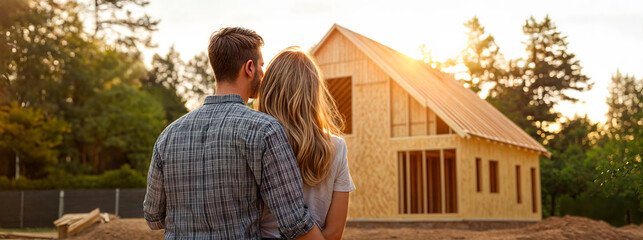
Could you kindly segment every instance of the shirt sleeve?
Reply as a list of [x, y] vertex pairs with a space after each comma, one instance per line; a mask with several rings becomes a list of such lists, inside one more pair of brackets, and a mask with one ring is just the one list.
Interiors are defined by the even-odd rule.
[[337, 145], [337, 152], [336, 157], [340, 159], [335, 160], [338, 161], [337, 168], [337, 174], [334, 183], [334, 191], [343, 192], [351, 192], [355, 190], [354, 184], [350, 175], [347, 157], [347, 147], [343, 139], [340, 139]]
[[155, 146], [147, 178], [147, 187], [143, 205], [144, 217], [149, 227], [153, 230], [163, 229], [165, 227], [166, 205], [166, 198], [164, 188], [163, 172], [162, 163], [159, 153]]
[[264, 151], [262, 161], [261, 185], [260, 192], [264, 201], [277, 220], [280, 232], [283, 238], [290, 239], [295, 239], [307, 233], [315, 226], [315, 222], [310, 212], [304, 203], [303, 199], [302, 180], [296, 160], [282, 125], [278, 124], [274, 124], [269, 126], [264, 139]]

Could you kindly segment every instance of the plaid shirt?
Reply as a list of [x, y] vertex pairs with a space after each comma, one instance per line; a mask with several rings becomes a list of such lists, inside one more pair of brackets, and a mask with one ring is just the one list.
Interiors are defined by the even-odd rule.
[[260, 222], [265, 203], [278, 220], [280, 232], [283, 238], [291, 239], [302, 236], [314, 227], [315, 223], [303, 200], [301, 175], [283, 127], [277, 120], [263, 113], [247, 108], [239, 95], [207, 96], [203, 106], [185, 115], [168, 126], [159, 137], [155, 145], [147, 179], [147, 188], [144, 204], [144, 216], [151, 229], [165, 229], [165, 239], [261, 239]]

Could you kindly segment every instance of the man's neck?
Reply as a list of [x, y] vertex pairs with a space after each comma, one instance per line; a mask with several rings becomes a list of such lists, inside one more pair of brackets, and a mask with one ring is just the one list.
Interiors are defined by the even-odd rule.
[[229, 84], [226, 83], [222, 84], [217, 84], [217, 87], [215, 95], [226, 95], [233, 94], [240, 95], [244, 101], [244, 102], [248, 103], [249, 96], [248, 91], [236, 86]]

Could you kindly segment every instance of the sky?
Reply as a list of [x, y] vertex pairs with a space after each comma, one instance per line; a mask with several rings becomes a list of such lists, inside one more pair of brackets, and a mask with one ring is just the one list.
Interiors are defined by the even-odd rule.
[[576, 54], [585, 74], [595, 83], [592, 90], [576, 95], [581, 101], [575, 104], [564, 102], [558, 103], [554, 109], [569, 117], [575, 114], [587, 115], [595, 122], [605, 122], [608, 108], [605, 101], [611, 76], [618, 69], [623, 73], [643, 78], [643, 1], [552, 0], [526, 1], [475, 0], [429, 1], [410, 1], [406, 0], [376, 1], [335, 0], [317, 1], [288, 0], [282, 1], [255, 0], [239, 1], [196, 0], [153, 0], [145, 10], [150, 15], [161, 20], [158, 31], [153, 36], [159, 48], [144, 50], [148, 64], [153, 53], [165, 54], [172, 44], [185, 61], [206, 50], [209, 37], [215, 31], [226, 26], [238, 26], [253, 29], [265, 39], [263, 54], [266, 62], [284, 48], [297, 45], [307, 49], [318, 42], [332, 26], [336, 23], [415, 58], [419, 58], [418, 45], [425, 44], [431, 49], [435, 60], [444, 60], [450, 57], [455, 57], [466, 44], [466, 29], [462, 24], [474, 16], [478, 17], [487, 32], [494, 36], [502, 54], [509, 60], [525, 56], [522, 28], [526, 19], [532, 16], [541, 21], [548, 14], [563, 35], [567, 36], [569, 51]]

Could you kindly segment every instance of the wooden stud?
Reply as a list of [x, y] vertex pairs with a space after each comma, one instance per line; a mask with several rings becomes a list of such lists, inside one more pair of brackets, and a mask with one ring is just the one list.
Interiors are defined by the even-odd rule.
[[410, 180], [410, 155], [409, 151], [406, 151], [406, 160], [405, 158], [406, 164], [406, 170], [405, 168], [406, 174], [406, 184], [405, 189], [408, 191], [405, 191], [406, 197], [406, 203], [407, 201], [406, 209], [406, 213], [411, 213], [411, 192], [410, 185], [411, 187]]
[[399, 213], [402, 214], [405, 212], [404, 205], [404, 198], [405, 188], [403, 179], [404, 175], [404, 158], [402, 157], [403, 153], [399, 152], [397, 153], [398, 161], [398, 179], [399, 195], [398, 193], [399, 198], [398, 202], [399, 208]]
[[440, 151], [440, 162], [441, 182], [441, 213], [446, 213], [446, 195], [445, 176], [445, 168], [444, 153], [442, 148]]
[[427, 192], [428, 186], [428, 182], [427, 169], [426, 164], [427, 166], [426, 151], [422, 149], [422, 157], [421, 162], [423, 180], [422, 196], [424, 196], [423, 207], [424, 205], [423, 212], [425, 214], [430, 212], [428, 209], [428, 204], [430, 196], [431, 195]]

